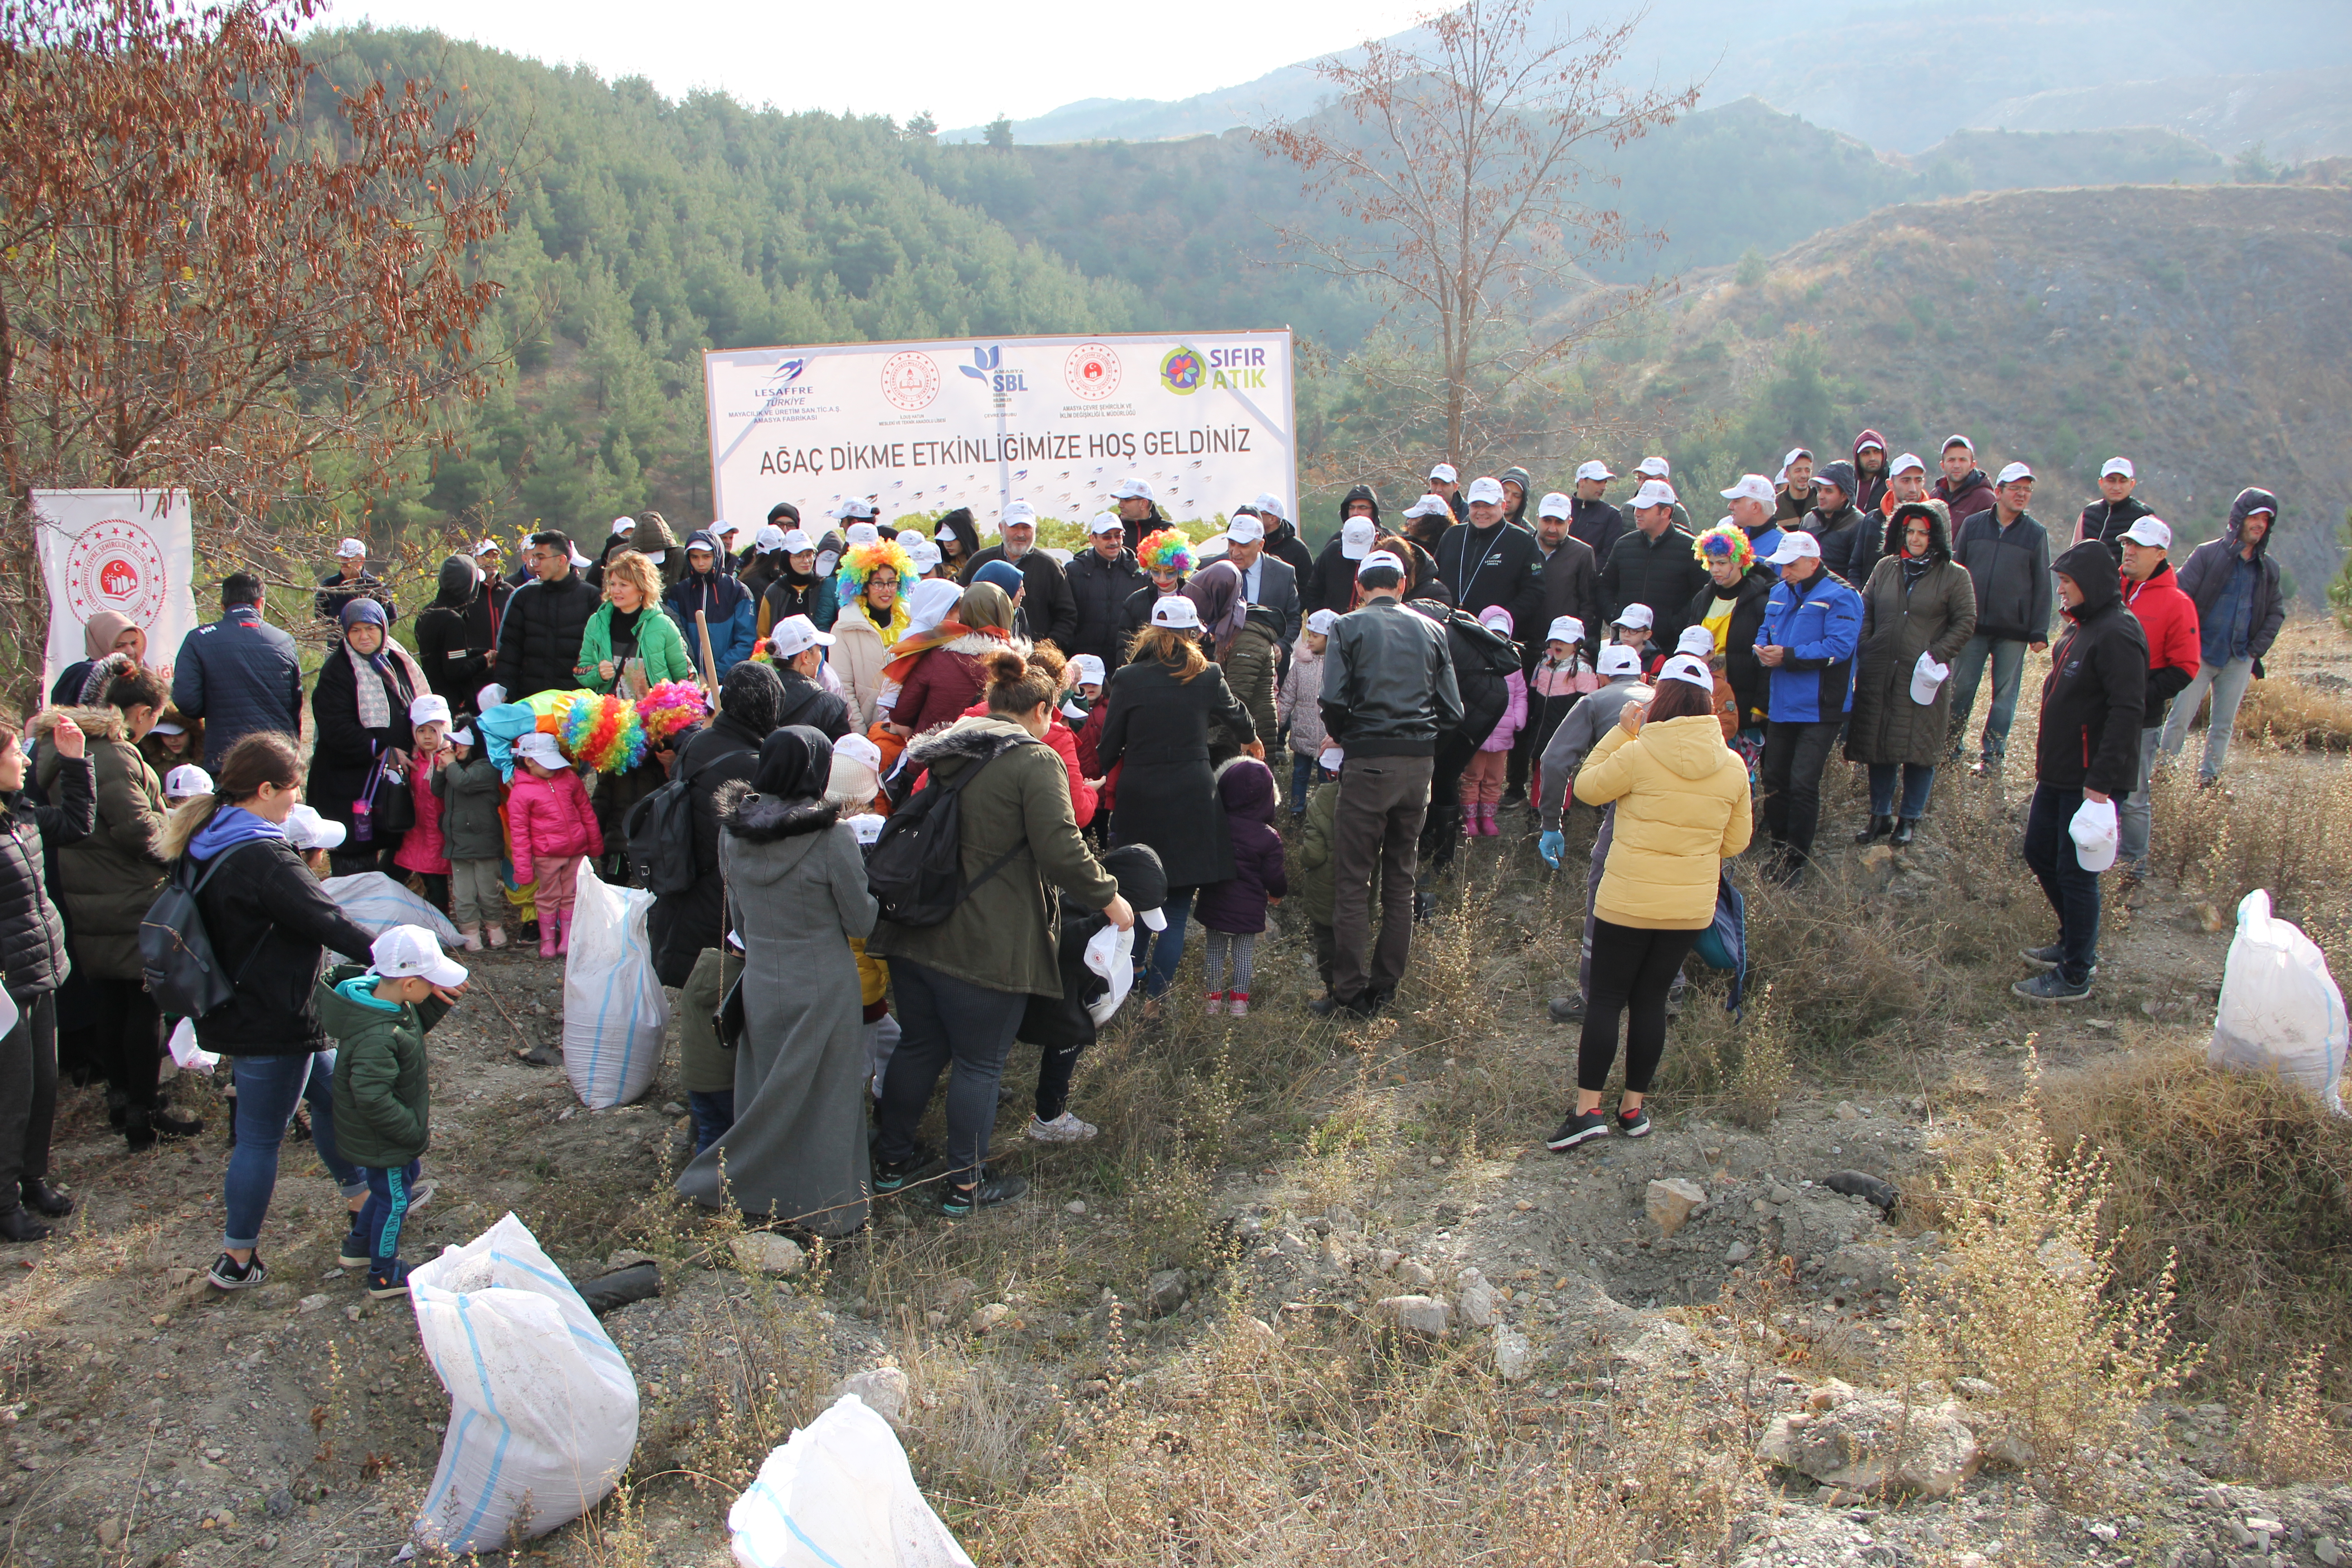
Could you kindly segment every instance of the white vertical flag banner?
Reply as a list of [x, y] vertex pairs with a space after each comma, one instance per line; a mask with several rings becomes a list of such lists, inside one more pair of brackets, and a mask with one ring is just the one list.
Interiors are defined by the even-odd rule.
[[185, 491], [105, 489], [36, 489], [32, 495], [50, 616], [43, 685], [44, 694], [63, 668], [87, 657], [83, 626], [101, 610], [120, 613], [146, 631], [151, 666], [172, 662], [183, 640], [197, 625], [193, 597], [193, 510]]
[[1026, 500], [1042, 519], [1078, 522], [1114, 507], [1112, 491], [1131, 478], [1145, 481], [1170, 519], [1193, 522], [1221, 515], [1269, 492], [1296, 518], [1297, 467], [1289, 331], [880, 342], [719, 351], [704, 355], [717, 514], [747, 526], [761, 522], [777, 501], [793, 502], [813, 531], [847, 499], [872, 501], [883, 521], [969, 507], [984, 539], [1008, 500]]

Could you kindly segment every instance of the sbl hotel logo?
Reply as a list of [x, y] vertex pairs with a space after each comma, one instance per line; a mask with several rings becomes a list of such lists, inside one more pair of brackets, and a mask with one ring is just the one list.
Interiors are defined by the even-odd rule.
[[992, 392], [1000, 395], [1027, 391], [1024, 372], [1002, 368], [1000, 344], [973, 348], [972, 363], [957, 367], [962, 375], [982, 382]]

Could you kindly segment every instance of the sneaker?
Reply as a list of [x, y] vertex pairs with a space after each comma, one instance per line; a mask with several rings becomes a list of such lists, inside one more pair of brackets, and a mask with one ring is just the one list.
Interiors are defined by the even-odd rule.
[[1584, 1019], [1586, 1009], [1584, 998], [1579, 994], [1551, 999], [1547, 1008], [1553, 1022], [1563, 1024], [1580, 1023]]
[[935, 1151], [925, 1145], [919, 1145], [914, 1154], [903, 1161], [875, 1161], [872, 1166], [872, 1184], [877, 1194], [890, 1194], [901, 1190], [913, 1179], [936, 1163], [938, 1156]]
[[1548, 1147], [1554, 1152], [1562, 1152], [1582, 1142], [1608, 1136], [1610, 1131], [1609, 1120], [1596, 1108], [1590, 1111], [1570, 1114], [1547, 1142]]
[[2063, 949], [2060, 943], [2053, 943], [2044, 946], [2021, 950], [2019, 954], [2021, 960], [2039, 968], [2046, 970], [2054, 968], [2063, 959]]
[[1249, 997], [1247, 993], [1227, 993], [1228, 1001], [1227, 1007], [1229, 1015], [1235, 1017], [1243, 1017], [1247, 1016], [1249, 1008]]
[[940, 1213], [950, 1218], [969, 1217], [980, 1210], [1002, 1205], [1022, 1196], [1027, 1190], [1026, 1179], [1016, 1175], [992, 1176], [983, 1167], [979, 1183], [970, 1187], [944, 1184], [939, 1201]]
[[1098, 1134], [1098, 1128], [1076, 1117], [1074, 1113], [1066, 1110], [1051, 1121], [1040, 1121], [1034, 1113], [1028, 1127], [1028, 1136], [1034, 1141], [1049, 1143], [1072, 1143], [1091, 1140]]
[[431, 1202], [437, 1190], [436, 1183], [429, 1179], [419, 1181], [411, 1190], [408, 1196], [407, 1212], [413, 1214]]
[[1615, 1118], [1613, 1125], [1617, 1134], [1629, 1138], [1640, 1138], [1650, 1134], [1652, 1124], [1644, 1108], [1637, 1107], [1629, 1110], [1621, 1108]]
[[1318, 1017], [1329, 1018], [1341, 1014], [1359, 1018], [1370, 1018], [1379, 1012], [1385, 999], [1378, 993], [1368, 990], [1352, 1001], [1344, 1001], [1333, 994], [1314, 999], [1308, 1003], [1309, 1011]]
[[237, 1265], [225, 1250], [207, 1271], [207, 1279], [214, 1286], [224, 1290], [235, 1290], [253, 1288], [263, 1284], [268, 1276], [266, 1267], [257, 1251], [244, 1266]]
[[380, 1271], [372, 1268], [367, 1277], [365, 1288], [368, 1295], [375, 1300], [388, 1300], [406, 1296], [412, 1269], [407, 1264], [396, 1258], [392, 1261], [388, 1270]]
[[2088, 977], [2078, 983], [2068, 982], [2061, 970], [2053, 968], [2029, 979], [2016, 983], [2011, 988], [2013, 993], [2022, 997], [2043, 1002], [2064, 1003], [2084, 1000], [2091, 994], [2091, 983]]
[[373, 1261], [371, 1239], [355, 1226], [343, 1239], [339, 1249], [338, 1265], [345, 1269], [366, 1268]]
[[1210, 1016], [1224, 1016], [1226, 994], [1221, 993], [1208, 993], [1206, 999], [1206, 1014]]

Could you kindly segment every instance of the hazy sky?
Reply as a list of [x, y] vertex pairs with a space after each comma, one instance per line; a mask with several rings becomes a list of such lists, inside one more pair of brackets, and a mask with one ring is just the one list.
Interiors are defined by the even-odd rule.
[[720, 89], [754, 105], [887, 114], [899, 121], [928, 110], [944, 129], [981, 123], [1002, 112], [1019, 120], [1085, 98], [1176, 99], [1250, 80], [1274, 68], [1400, 30], [1433, 8], [1428, 0], [1192, 0], [1179, 7], [1140, 7], [1088, 0], [1014, 0], [1013, 5], [981, 5], [967, 0], [886, 0], [860, 5], [667, 0], [625, 5], [590, 0], [339, 0], [324, 24], [425, 27], [553, 63], [583, 63], [607, 78], [639, 75], [673, 98], [697, 87]]

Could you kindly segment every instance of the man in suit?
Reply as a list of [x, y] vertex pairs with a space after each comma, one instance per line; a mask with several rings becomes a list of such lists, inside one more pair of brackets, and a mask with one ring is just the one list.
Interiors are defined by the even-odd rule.
[[1301, 609], [1296, 572], [1289, 563], [1265, 551], [1265, 526], [1259, 517], [1246, 513], [1233, 518], [1224, 536], [1227, 542], [1224, 559], [1241, 572], [1246, 603], [1273, 611], [1280, 622], [1280, 638], [1286, 647], [1295, 640], [1300, 626]]

